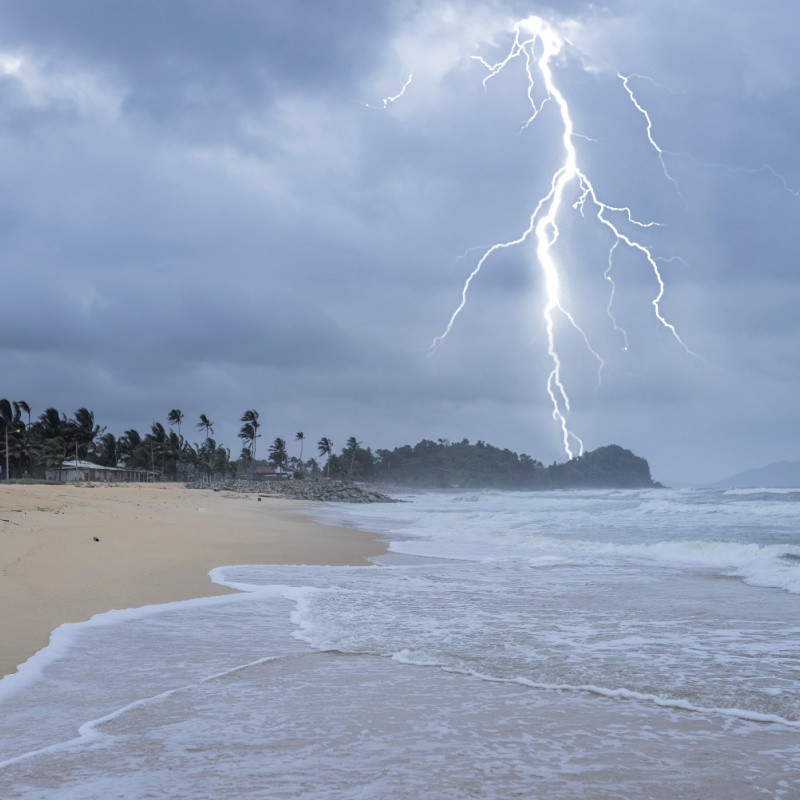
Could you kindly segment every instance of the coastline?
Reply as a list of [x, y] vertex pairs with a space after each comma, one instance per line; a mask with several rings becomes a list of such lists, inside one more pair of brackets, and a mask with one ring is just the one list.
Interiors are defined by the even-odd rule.
[[96, 484], [44, 485], [0, 484], [0, 676], [15, 672], [18, 666], [48, 643], [51, 632], [63, 623], [84, 621], [95, 614], [118, 609], [233, 593], [230, 589], [211, 583], [208, 570], [225, 565], [254, 564], [364, 565], [387, 550], [378, 534], [320, 523], [301, 513], [289, 513], [313, 507], [314, 503], [203, 489], [187, 489], [181, 484]]

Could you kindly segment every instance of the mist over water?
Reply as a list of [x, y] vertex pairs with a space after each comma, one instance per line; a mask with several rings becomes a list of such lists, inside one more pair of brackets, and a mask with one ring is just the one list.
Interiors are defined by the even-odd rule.
[[0, 684], [0, 793], [4, 797], [140, 797], [157, 790], [174, 797], [213, 797], [235, 779], [239, 797], [440, 797], [577, 796], [668, 797], [713, 786], [719, 797], [790, 796], [800, 791], [800, 538], [797, 491], [650, 490], [646, 491], [547, 493], [432, 493], [406, 497], [411, 502], [388, 506], [329, 506], [320, 516], [388, 534], [393, 552], [375, 567], [239, 566], [214, 569], [212, 579], [247, 593], [110, 614], [58, 630], [54, 644]]

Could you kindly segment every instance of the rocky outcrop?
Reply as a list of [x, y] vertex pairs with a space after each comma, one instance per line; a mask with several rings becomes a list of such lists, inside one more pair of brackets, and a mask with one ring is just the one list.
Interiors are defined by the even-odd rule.
[[[379, 491], [337, 481], [307, 479], [305, 480], [257, 481], [250, 482], [244, 481], [227, 482], [214, 486], [214, 490], [223, 490], [241, 493], [255, 493], [260, 496], [323, 502], [374, 503], [391, 503], [399, 501]], [[205, 485], [200, 488], [209, 488]]]

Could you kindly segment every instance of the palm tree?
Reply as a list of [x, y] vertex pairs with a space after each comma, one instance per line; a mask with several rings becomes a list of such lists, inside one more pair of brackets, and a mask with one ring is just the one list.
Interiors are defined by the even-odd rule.
[[181, 457], [182, 462], [189, 465], [191, 469], [189, 471], [193, 478], [195, 478], [197, 470], [197, 465], [199, 461], [199, 455], [198, 451], [199, 447], [195, 444], [194, 448], [189, 442], [185, 442], [182, 452]]
[[209, 420], [205, 414], [201, 414], [199, 420], [199, 421], [196, 425], [197, 428], [201, 430], [205, 430], [206, 436], [206, 440], [208, 440], [210, 433], [213, 433], [213, 422]]
[[118, 460], [123, 460], [126, 468], [147, 471], [151, 468], [152, 459], [149, 444], [150, 440], [141, 436], [136, 429], [128, 429], [117, 441], [117, 454]]
[[295, 440], [300, 441], [301, 447], [299, 459], [302, 465], [303, 448], [305, 436], [303, 432], [297, 432], [295, 436]]
[[111, 432], [103, 434], [100, 438], [100, 448], [98, 454], [98, 462], [105, 466], [116, 467], [118, 462], [118, 441]]
[[[241, 461], [243, 465], [245, 471], [248, 476], [250, 476], [250, 471], [252, 466], [251, 461], [251, 455], [250, 446], [244, 445], [239, 456], [239, 461]], [[245, 438], [241, 432], [239, 435], [241, 438]]]
[[15, 409], [19, 412], [20, 410], [26, 413], [28, 417], [28, 429], [31, 425], [31, 410], [29, 405], [24, 401], [15, 401], [14, 404]]
[[53, 407], [48, 407], [40, 416], [37, 424], [39, 425], [42, 438], [47, 439], [58, 437], [66, 438], [67, 419], [65, 414], [60, 414], [57, 409]]
[[123, 435], [117, 440], [117, 453], [128, 460], [140, 446], [142, 443], [142, 436], [134, 429], [130, 429], [125, 431]]
[[229, 449], [221, 446], [211, 454], [211, 460], [212, 472], [215, 474], [219, 472], [223, 481], [231, 463]]
[[52, 437], [45, 441], [40, 451], [38, 459], [39, 463], [46, 467], [58, 467], [58, 480], [61, 481], [61, 474], [63, 463], [66, 457], [66, 445], [65, 440], [61, 437]]
[[214, 439], [207, 438], [204, 443], [200, 445], [195, 442], [194, 449], [196, 456], [192, 455], [192, 462], [194, 463], [195, 469], [207, 475], [208, 481], [210, 484], [215, 466], [218, 462], [219, 457], [216, 453], [218, 448]]
[[161, 479], [163, 480], [164, 474], [165, 460], [171, 457], [171, 452], [169, 435], [161, 423], [155, 420], [151, 427], [151, 432], [146, 435], [143, 442], [149, 449], [150, 455], [151, 468], [154, 474], [156, 470], [155, 455], [158, 454], [161, 458]]
[[269, 449], [269, 461], [277, 467], [282, 467], [287, 462], [286, 441], [278, 437], [273, 442]]
[[354, 436], [352, 436], [347, 440], [347, 444], [345, 452], [349, 452], [351, 457], [350, 464], [348, 471], [347, 479], [349, 482], [351, 475], [356, 455], [361, 443], [358, 442]]
[[238, 470], [238, 464], [236, 460], [229, 458], [227, 464], [227, 471], [229, 472], [232, 479], [236, 478]]
[[171, 471], [174, 473], [182, 472], [181, 467], [183, 454], [185, 443], [183, 437], [171, 430], [165, 445], [165, 450], [171, 463]]
[[326, 475], [329, 479], [330, 458], [333, 451], [333, 443], [328, 437], [322, 437], [318, 443], [318, 451], [320, 456], [328, 456], [328, 460], [326, 466]]
[[172, 409], [169, 413], [167, 418], [169, 425], [176, 425], [178, 429], [178, 434], [180, 437], [180, 427], [181, 423], [185, 416], [181, 410], [177, 409]]
[[40, 452], [38, 444], [33, 438], [29, 436], [27, 430], [23, 427], [19, 435], [12, 440], [9, 444], [11, 458], [15, 462], [18, 469], [22, 475], [29, 474], [32, 466], [36, 461]]
[[246, 410], [240, 420], [244, 424], [239, 434], [239, 437], [250, 442], [250, 450], [251, 458], [250, 460], [251, 468], [256, 456], [256, 440], [262, 435], [257, 433], [260, 426], [259, 420], [259, 413], [255, 410]]
[[9, 431], [14, 435], [21, 433], [23, 425], [19, 416], [19, 408], [16, 402], [12, 410], [12, 404], [6, 399], [0, 399], [0, 419], [4, 424], [5, 460], [6, 480], [10, 480], [10, 458]]
[[79, 454], [88, 459], [89, 454], [94, 445], [94, 441], [105, 429], [95, 425], [94, 413], [85, 408], [79, 408], [75, 413], [73, 426], [75, 444], [77, 445], [76, 450]]

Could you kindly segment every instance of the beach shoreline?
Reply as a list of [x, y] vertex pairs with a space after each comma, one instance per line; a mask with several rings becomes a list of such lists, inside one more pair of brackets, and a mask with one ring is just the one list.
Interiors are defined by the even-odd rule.
[[229, 588], [213, 584], [207, 574], [214, 567], [249, 564], [365, 565], [386, 551], [386, 543], [375, 533], [319, 523], [304, 512], [319, 504], [209, 489], [188, 489], [182, 484], [0, 484], [0, 677], [15, 672], [18, 666], [48, 644], [50, 633], [63, 623], [84, 621], [105, 611], [233, 593]]

